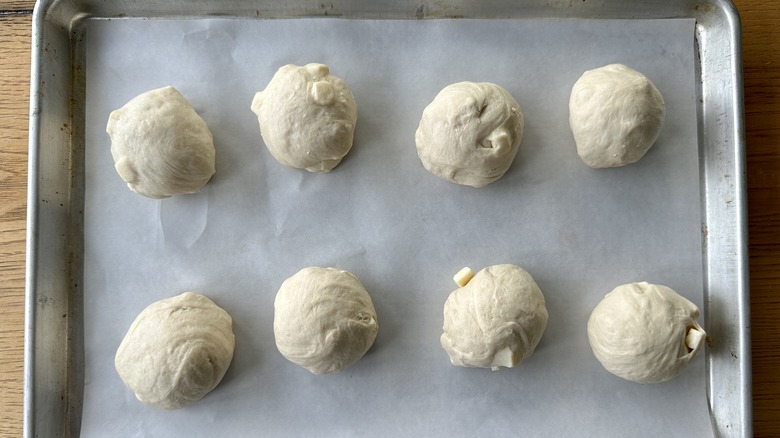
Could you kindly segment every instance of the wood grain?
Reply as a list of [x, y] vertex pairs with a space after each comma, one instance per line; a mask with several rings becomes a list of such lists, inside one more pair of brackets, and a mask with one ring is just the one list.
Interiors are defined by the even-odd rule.
[[28, 14], [33, 8], [36, 1], [26, 0], [0, 0], [0, 12], [14, 12], [27, 11]]
[[[31, 14], [0, 14], [0, 51], [2, 58], [0, 65], [0, 280], [0, 363], [0, 437], [21, 436], [22, 422], [24, 319], [24, 301], [26, 206], [27, 154], [31, 21]], [[16, 2], [17, 6], [30, 8], [29, 2]]]
[[[734, 0], [742, 18], [747, 148], [752, 329], [754, 428], [756, 437], [780, 437], [780, 311], [780, 186], [780, 2], [773, 0]], [[22, 423], [23, 322], [28, 111], [29, 101], [29, 74], [32, 0], [0, 0], [0, 160], [0, 437], [21, 437]]]
[[764, 437], [780, 437], [780, 323], [780, 229], [780, 2], [769, 0], [739, 0], [734, 2], [740, 12], [743, 28], [743, 66], [745, 97], [745, 117], [747, 144], [747, 169], [751, 295], [754, 425], [755, 436]]

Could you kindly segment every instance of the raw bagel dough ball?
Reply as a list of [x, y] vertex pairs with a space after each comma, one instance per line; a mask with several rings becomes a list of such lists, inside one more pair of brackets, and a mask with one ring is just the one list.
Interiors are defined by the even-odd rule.
[[322, 64], [308, 64], [302, 67], [294, 65], [285, 65], [276, 72], [266, 89], [256, 94], [251, 105], [252, 111], [257, 115], [260, 126], [261, 135], [269, 151], [278, 162], [289, 167], [305, 169], [311, 172], [328, 172], [335, 168], [352, 147], [357, 117], [357, 107], [354, 97], [342, 79], [330, 74], [327, 66]]
[[665, 115], [664, 101], [660, 93], [651, 81], [640, 73], [622, 64], [612, 64], [594, 70], [586, 71], [573, 86], [569, 104], [570, 115], [569, 119], [579, 155], [586, 164], [593, 168], [619, 167], [638, 161], [650, 148], [659, 136]]
[[171, 86], [144, 92], [131, 100], [121, 108], [112, 112], [109, 117], [107, 131], [111, 139], [111, 150], [116, 170], [131, 190], [149, 198], [166, 198], [173, 195], [197, 192], [206, 184], [215, 172], [215, 151], [212, 135], [206, 124], [180, 92]]
[[639, 383], [656, 383], [669, 380], [681, 373], [701, 348], [706, 338], [706, 334], [696, 321], [700, 311], [695, 305], [666, 286], [641, 282], [621, 285], [605, 296], [592, 312], [587, 325], [588, 339], [594, 354], [607, 371], [621, 378]]
[[124, 382], [141, 402], [163, 409], [177, 409], [196, 402], [217, 386], [222, 379], [232, 360], [235, 344], [231, 316], [207, 297], [193, 292], [186, 292], [180, 295], [158, 301], [150, 305], [137, 316], [120, 345], [115, 356], [115, 368]]
[[520, 106], [510, 93], [496, 84], [487, 83], [461, 82], [446, 86], [424, 110], [415, 138], [418, 156], [427, 170], [444, 180], [474, 187], [482, 187], [501, 178], [509, 168], [518, 150], [523, 133], [524, 121]]
[[474, 275], [468, 267], [457, 274], [455, 280], [461, 287], [451, 293], [444, 305], [444, 332], [440, 340], [454, 366], [488, 368], [513, 367], [532, 355], [544, 332], [548, 318], [543, 294], [529, 273], [517, 266], [509, 264], [489, 266]]
[[277, 348], [284, 357], [317, 375], [338, 372], [353, 364], [365, 354], [374, 342], [378, 329], [376, 313], [371, 299], [367, 291], [355, 276], [348, 272], [332, 268], [309, 267], [301, 270], [283, 283], [276, 296], [274, 304], [274, 334]]

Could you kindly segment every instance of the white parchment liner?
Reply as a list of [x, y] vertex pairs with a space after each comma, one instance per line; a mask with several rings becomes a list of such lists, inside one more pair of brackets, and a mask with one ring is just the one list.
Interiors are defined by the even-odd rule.
[[[670, 286], [702, 307], [702, 255], [692, 20], [468, 20], [384, 21], [329, 19], [269, 20], [117, 20], [88, 23], [87, 84], [85, 255], [86, 382], [82, 430], [84, 436], [666, 436], [700, 436], [711, 434], [705, 395], [704, 361], [699, 356], [679, 378], [662, 385], [638, 385], [607, 374], [590, 352], [585, 331], [586, 318], [602, 296], [619, 284], [645, 280]], [[122, 383], [112, 365], [116, 349], [135, 316], [151, 302], [189, 290], [203, 292], [233, 315], [236, 338], [235, 358], [222, 384], [197, 404], [170, 413], [140, 404]], [[172, 84], [186, 96], [212, 129], [217, 150], [217, 174], [201, 193], [159, 201], [144, 198], [128, 190], [113, 168], [105, 126], [109, 113], [139, 93]], [[544, 292], [550, 316], [548, 328], [535, 354], [517, 368], [498, 371], [454, 368], [439, 345], [444, 301], [455, 286], [450, 277], [465, 265], [477, 270], [496, 263], [515, 263], [530, 271]], [[272, 327], [274, 295], [283, 280], [308, 265], [334, 266], [354, 272], [372, 294], [381, 327], [374, 347], [354, 366], [336, 375], [315, 376], [283, 359], [274, 346]], [[423, 109], [445, 85], [463, 80], [496, 82], [520, 102], [527, 122], [518, 157], [504, 178], [480, 190], [448, 183], [426, 172], [417, 157], [413, 137]], [[279, 66], [322, 61], [347, 82], [357, 99], [359, 115], [354, 148], [331, 174], [313, 174], [280, 166], [264, 148], [250, 103], [255, 92], [263, 89]], [[658, 142], [640, 162], [620, 169], [592, 170], [579, 161], [568, 125], [568, 94], [581, 72], [619, 61], [649, 76], [666, 99], [666, 122]]]

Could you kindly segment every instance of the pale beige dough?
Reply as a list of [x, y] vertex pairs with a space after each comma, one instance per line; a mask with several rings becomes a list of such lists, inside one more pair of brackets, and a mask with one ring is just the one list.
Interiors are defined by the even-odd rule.
[[665, 105], [661, 94], [652, 82], [642, 74], [622, 64], [613, 64], [585, 72], [577, 81], [572, 88], [569, 104], [569, 122], [575, 141], [578, 154], [587, 165], [593, 168], [618, 167], [633, 163], [642, 158], [659, 137], [665, 116]]
[[140, 94], [122, 107], [110, 114], [106, 130], [111, 139], [111, 150], [116, 170], [131, 190], [149, 198], [166, 198], [173, 195], [197, 192], [207, 183], [215, 172], [215, 150], [212, 135], [206, 124], [180, 92], [171, 86], [167, 86]]
[[488, 267], [473, 275], [470, 270], [461, 270], [454, 279], [461, 287], [450, 294], [444, 305], [444, 323], [441, 344], [454, 366], [489, 368], [496, 370], [500, 367], [514, 367], [532, 355], [546, 328], [548, 317], [544, 296], [530, 274], [516, 265], [502, 264]]
[[305, 169], [311, 172], [328, 172], [338, 165], [352, 147], [357, 119], [357, 106], [354, 96], [343, 80], [331, 74], [327, 65], [312, 63], [304, 66], [286, 65], [280, 68], [264, 90], [256, 93], [250, 108], [257, 116], [263, 141], [271, 154], [278, 162], [289, 167]]
[[639, 383], [656, 383], [670, 380], [682, 372], [703, 346], [707, 335], [695, 319], [699, 316], [699, 309], [691, 302], [666, 286], [641, 282], [621, 285], [606, 295], [592, 312], [587, 324], [588, 340], [595, 356], [607, 371], [621, 378]]
[[369, 294], [356, 277], [348, 272], [333, 268], [309, 267], [303, 269], [283, 282], [276, 296], [274, 304], [274, 334], [277, 348], [284, 357], [315, 374], [325, 374], [341, 371], [362, 358], [372, 345], [377, 335], [378, 327], [376, 312]]
[[520, 106], [510, 93], [498, 85], [490, 83], [460, 82], [445, 87], [424, 110], [415, 137], [418, 155], [424, 166], [431, 173], [447, 181], [475, 187], [482, 187], [501, 178], [509, 168], [517, 153], [523, 134], [524, 120]]
[[122, 380], [134, 393], [141, 402], [163, 409], [178, 409], [198, 401], [217, 386], [225, 374], [232, 360], [235, 344], [231, 316], [205, 296], [192, 292], [186, 292], [180, 295], [155, 302], [142, 311], [133, 322], [117, 351], [115, 358], [115, 367]]

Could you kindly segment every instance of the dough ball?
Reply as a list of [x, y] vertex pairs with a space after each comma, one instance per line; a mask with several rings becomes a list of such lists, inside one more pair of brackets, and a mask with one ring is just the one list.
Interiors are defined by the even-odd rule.
[[116, 170], [131, 190], [149, 198], [166, 198], [176, 194], [195, 193], [207, 183], [215, 172], [215, 151], [212, 135], [206, 124], [180, 92], [170, 86], [146, 92], [132, 99], [121, 108], [112, 112], [109, 117], [107, 131], [111, 139], [111, 150]]
[[593, 168], [619, 167], [636, 162], [647, 152], [659, 136], [665, 115], [664, 101], [660, 93], [651, 81], [640, 73], [622, 64], [612, 64], [594, 70], [586, 71], [573, 86], [569, 104], [570, 115], [569, 119], [579, 155], [586, 164]]
[[289, 167], [305, 169], [311, 172], [328, 172], [335, 168], [352, 147], [357, 117], [357, 107], [354, 97], [342, 79], [330, 74], [327, 65], [313, 63], [304, 66], [286, 65], [278, 70], [266, 88], [254, 96], [251, 108], [258, 118], [262, 138], [273, 157], [282, 164]]
[[666, 286], [641, 282], [621, 285], [605, 296], [592, 312], [587, 325], [588, 339], [594, 354], [607, 371], [621, 378], [639, 383], [655, 383], [667, 381], [681, 373], [701, 348], [706, 338], [706, 334], [696, 321], [700, 311], [695, 305]]
[[141, 402], [163, 409], [178, 409], [196, 402], [217, 386], [222, 379], [232, 360], [235, 343], [231, 317], [207, 297], [193, 292], [186, 292], [180, 295], [155, 302], [142, 311], [134, 321], [120, 345], [115, 357], [115, 368], [124, 382]]
[[444, 305], [444, 332], [439, 341], [455, 366], [499, 369], [499, 367], [514, 367], [532, 355], [544, 332], [548, 318], [544, 296], [530, 274], [518, 266], [507, 264], [489, 266], [475, 275], [466, 267], [454, 277], [461, 287], [450, 294]]
[[378, 329], [376, 313], [370, 296], [358, 279], [349, 272], [332, 268], [310, 267], [301, 270], [283, 283], [276, 296], [274, 304], [274, 334], [277, 347], [284, 357], [317, 375], [338, 372], [353, 364], [365, 354], [374, 342]]
[[418, 155], [424, 166], [428, 171], [444, 180], [474, 187], [482, 187], [501, 178], [509, 168], [518, 150], [523, 132], [524, 120], [520, 106], [510, 93], [496, 84], [488, 83], [461, 82], [446, 86], [424, 110], [415, 138]]

